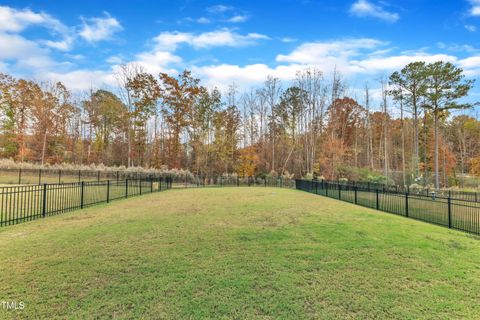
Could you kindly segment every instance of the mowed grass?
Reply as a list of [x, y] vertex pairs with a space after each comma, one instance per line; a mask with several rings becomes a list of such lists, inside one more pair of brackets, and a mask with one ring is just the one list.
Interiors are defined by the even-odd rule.
[[32, 222], [0, 229], [0, 300], [25, 302], [24, 311], [8, 311], [0, 309], [0, 318], [96, 319], [101, 318], [130, 319], [196, 319], [200, 318], [229, 319], [337, 319], [392, 319], [478, 319], [480, 314], [480, 241], [478, 237], [299, 191], [273, 188], [232, 187], [174, 190], [133, 198]]

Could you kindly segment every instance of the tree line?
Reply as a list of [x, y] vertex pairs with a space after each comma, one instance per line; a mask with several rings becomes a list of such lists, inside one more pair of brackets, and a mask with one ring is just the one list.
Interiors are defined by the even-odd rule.
[[62, 83], [41, 83], [26, 79], [17, 79], [7, 74], [0, 74], [0, 156], [23, 162], [48, 163], [101, 164], [113, 166], [189, 169], [194, 174], [212, 176], [235, 173], [241, 176], [277, 175], [314, 178], [368, 180], [405, 185], [420, 184], [446, 187], [461, 184], [467, 174], [480, 175], [480, 123], [476, 118], [455, 110], [469, 110], [475, 105], [464, 102], [474, 84], [473, 80], [466, 79], [463, 70], [450, 63], [440, 62], [433, 63], [413, 62], [379, 81], [380, 91], [374, 100], [372, 90], [366, 85], [360, 97], [352, 95], [345, 80], [336, 71], [329, 80], [320, 70], [312, 68], [301, 70], [286, 88], [278, 78], [268, 77], [261, 87], [240, 94], [233, 83], [223, 95], [217, 88], [207, 88], [187, 70], [176, 76], [163, 73], [154, 75], [134, 64], [120, 66], [116, 75], [118, 86], [117, 90], [93, 89], [76, 98]]

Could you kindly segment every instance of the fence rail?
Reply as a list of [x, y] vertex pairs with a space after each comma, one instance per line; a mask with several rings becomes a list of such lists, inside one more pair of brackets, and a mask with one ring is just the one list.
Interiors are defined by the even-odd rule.
[[13, 169], [9, 168], [0, 168], [0, 184], [29, 185], [42, 185], [46, 183], [51, 184], [57, 184], [86, 181], [94, 181], [99, 182], [103, 180], [122, 181], [127, 179], [131, 180], [165, 178], [169, 176], [167, 174], [143, 172], [102, 170], [79, 170], [57, 169], [37, 169], [17, 168]]
[[366, 187], [362, 185], [355, 185], [313, 180], [296, 180], [296, 187], [297, 189], [324, 196], [383, 211], [451, 228], [476, 234], [480, 234], [480, 203], [475, 201], [435, 195], [413, 194], [406, 192], [384, 189], [375, 189]]

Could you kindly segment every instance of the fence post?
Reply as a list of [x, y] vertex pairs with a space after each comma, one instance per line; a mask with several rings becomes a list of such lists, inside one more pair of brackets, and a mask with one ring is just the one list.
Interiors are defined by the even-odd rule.
[[408, 197], [409, 193], [407, 191], [405, 194], [405, 216], [408, 217], [409, 217], [409, 204]]
[[110, 201], [110, 180], [107, 180], [107, 203], [111, 202]]
[[377, 187], [376, 190], [376, 209], [379, 210], [379, 191]]
[[137, 182], [139, 185], [139, 194], [142, 195], [142, 180], [137, 180]]
[[237, 188], [239, 185], [239, 176], [237, 174]]
[[151, 178], [150, 181], [150, 192], [153, 193], [153, 178]]
[[18, 183], [19, 184], [21, 184], [21, 180], [22, 172], [21, 168], [19, 168], [19, 173], [18, 180], [19, 178]]
[[338, 184], [338, 199], [341, 200], [341, 186], [342, 185]]
[[39, 179], [38, 184], [40, 185], [41, 184], [42, 170], [43, 169], [39, 169]]
[[58, 183], [61, 184], [61, 170], [59, 170], [59, 172]]
[[47, 184], [44, 184], [43, 189], [43, 200], [42, 217], [45, 218], [46, 216], [46, 209], [47, 205], [46, 207], [47, 197]]
[[80, 205], [81, 209], [85, 208], [84, 207], [84, 181], [81, 181], [81, 187], [80, 202], [81, 200]]
[[315, 181], [315, 192], [318, 196], [318, 181]]
[[128, 198], [128, 179], [126, 179], [125, 182], [125, 198]]
[[81, 180], [81, 172], [82, 171], [78, 170], [78, 182], [82, 181]]
[[452, 218], [451, 201], [451, 197], [448, 197], [448, 227], [451, 228], [452, 228]]
[[358, 203], [357, 198], [357, 193], [358, 187], [354, 186], [354, 203], [356, 204]]

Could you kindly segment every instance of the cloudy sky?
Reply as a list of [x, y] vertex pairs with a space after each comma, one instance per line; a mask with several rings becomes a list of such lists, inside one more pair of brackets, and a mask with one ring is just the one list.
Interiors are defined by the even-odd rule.
[[[164, 72], [177, 73], [186, 68], [190, 69], [208, 85], [224, 87], [233, 82], [243, 88], [258, 85], [270, 74], [286, 81], [294, 77], [296, 71], [312, 65], [331, 75], [335, 66], [353, 87], [362, 87], [367, 80], [371, 83], [410, 62], [417, 60], [432, 61], [441, 60], [453, 62], [464, 69], [468, 77], [479, 78], [480, 71], [480, 0], [344, 0], [210, 1], [185, 0], [181, 1], [0, 1], [0, 72], [42, 80], [61, 80], [74, 90], [115, 85], [113, 74], [120, 63], [137, 62], [153, 73]], [[478, 84], [472, 96], [480, 98]]]

